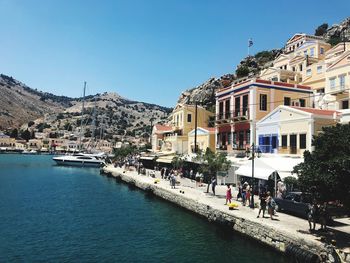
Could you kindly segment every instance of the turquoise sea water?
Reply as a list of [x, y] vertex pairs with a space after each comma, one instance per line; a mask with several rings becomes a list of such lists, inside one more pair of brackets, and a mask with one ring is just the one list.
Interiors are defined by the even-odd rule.
[[57, 167], [51, 160], [51, 156], [34, 156], [1, 154], [0, 159], [0, 262], [192, 262], [290, 262], [279, 254], [251, 240], [209, 223], [204, 219], [164, 201], [109, 178], [101, 176], [96, 169]]

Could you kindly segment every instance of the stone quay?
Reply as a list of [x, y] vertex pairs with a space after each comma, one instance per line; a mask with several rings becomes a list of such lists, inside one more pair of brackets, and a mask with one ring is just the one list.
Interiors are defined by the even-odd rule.
[[[143, 175], [134, 170], [127, 170], [111, 165], [107, 165], [101, 169], [101, 173], [115, 178], [175, 204], [208, 219], [211, 222], [221, 224], [229, 227], [233, 230], [245, 236], [253, 239], [265, 245], [278, 251], [284, 255], [294, 258], [297, 262], [338, 262], [333, 260], [337, 258], [343, 262], [350, 262], [350, 255], [349, 248], [345, 247], [337, 247], [324, 241], [323, 237], [309, 233], [308, 228], [308, 224], [306, 220], [282, 213], [277, 213], [275, 221], [266, 216], [257, 218], [258, 209], [254, 209], [244, 206], [239, 202], [233, 201], [239, 205], [236, 209], [231, 210], [224, 204], [226, 186], [216, 186], [216, 196], [210, 193], [205, 193], [206, 189], [206, 185], [203, 187], [197, 186], [196, 182], [187, 178], [177, 178], [177, 184], [176, 189], [172, 189], [168, 180], [160, 179], [160, 172], [147, 171], [147, 175]], [[154, 177], [150, 176], [153, 172]], [[235, 197], [234, 191], [232, 196]]]

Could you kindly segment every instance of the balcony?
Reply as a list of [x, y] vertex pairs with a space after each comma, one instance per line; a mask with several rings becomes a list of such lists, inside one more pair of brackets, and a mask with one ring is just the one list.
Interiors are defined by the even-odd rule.
[[349, 86], [347, 85], [339, 85], [335, 86], [330, 86], [328, 90], [329, 90], [328, 94], [334, 95], [339, 94], [346, 93], [344, 92], [349, 92]]
[[224, 123], [227, 123], [233, 121], [235, 122], [248, 120], [249, 118], [249, 110], [246, 108], [242, 108], [244, 109], [234, 110], [236, 111], [223, 112], [216, 115], [216, 123], [220, 124]]

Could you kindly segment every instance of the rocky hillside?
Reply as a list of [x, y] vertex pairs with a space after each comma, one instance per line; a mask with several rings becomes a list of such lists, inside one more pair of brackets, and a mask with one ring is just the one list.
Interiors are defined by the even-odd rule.
[[[42, 132], [45, 128], [49, 128], [53, 132], [71, 131], [73, 133], [77, 131], [81, 125], [82, 98], [71, 98], [42, 92], [32, 89], [11, 77], [4, 75], [0, 75], [0, 130], [17, 128], [21, 127], [22, 130], [30, 127], [38, 132]], [[85, 109], [84, 113], [83, 124], [86, 128], [86, 132], [87, 136], [92, 134], [93, 127], [97, 127], [96, 135], [103, 134], [105, 138], [110, 138], [117, 134], [133, 136], [151, 132], [151, 122], [165, 122], [171, 109], [157, 105], [129, 100], [120, 96], [115, 93], [103, 93], [85, 97]]]
[[345, 19], [339, 24], [335, 24], [329, 27], [330, 26], [326, 23], [325, 23], [316, 28], [315, 33], [315, 35], [319, 36], [323, 36], [325, 40], [329, 43], [333, 45], [335, 45], [344, 40], [346, 41], [350, 41], [350, 17], [349, 17]]
[[0, 77], [0, 130], [10, 128], [18, 127], [23, 124], [40, 117], [47, 113], [59, 111], [63, 110], [65, 106], [70, 106], [70, 99], [64, 100], [63, 97], [53, 96], [49, 96], [49, 94], [37, 91], [30, 88], [24, 84], [8, 76], [1, 74]]
[[[103, 137], [107, 138], [127, 136], [148, 136], [151, 132], [151, 124], [158, 123], [163, 123], [167, 121], [167, 118], [172, 109], [153, 104], [128, 100], [115, 93], [105, 93], [87, 97], [85, 101], [85, 107], [83, 119], [83, 124], [86, 131], [86, 137], [94, 136], [99, 137], [103, 132]], [[66, 130], [75, 131], [80, 126], [82, 106], [82, 99], [72, 101], [72, 106], [67, 108], [59, 114], [49, 114], [45, 119], [49, 121], [51, 126], [55, 127], [59, 130]]]
[[227, 74], [218, 78], [212, 78], [200, 85], [192, 89], [184, 91], [180, 96], [177, 103], [180, 104], [193, 104], [196, 102], [200, 105], [205, 106], [208, 110], [215, 111], [215, 93], [218, 89], [226, 87], [231, 84], [234, 79], [235, 79], [235, 75], [231, 74]]
[[186, 103], [193, 104], [197, 101], [197, 103], [205, 107], [209, 110], [213, 112], [215, 111], [215, 92], [219, 89], [224, 88], [228, 86], [237, 79], [248, 76], [253, 76], [259, 73], [260, 70], [265, 68], [271, 65], [272, 61], [283, 51], [275, 49], [270, 51], [262, 51], [252, 56], [247, 57], [242, 60], [239, 64], [235, 73], [227, 74], [222, 76], [218, 78], [212, 78], [200, 85], [192, 89], [184, 91], [180, 96], [177, 103], [180, 104]]

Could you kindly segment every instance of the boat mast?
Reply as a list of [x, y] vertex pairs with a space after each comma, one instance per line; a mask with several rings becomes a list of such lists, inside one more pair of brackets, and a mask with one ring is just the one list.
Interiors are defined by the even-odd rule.
[[79, 149], [82, 150], [82, 145], [83, 129], [83, 119], [84, 113], [85, 99], [86, 85], [86, 81], [84, 81], [83, 97], [82, 101], [82, 105], [81, 120], [80, 124], [81, 126], [80, 132], [79, 145]]

